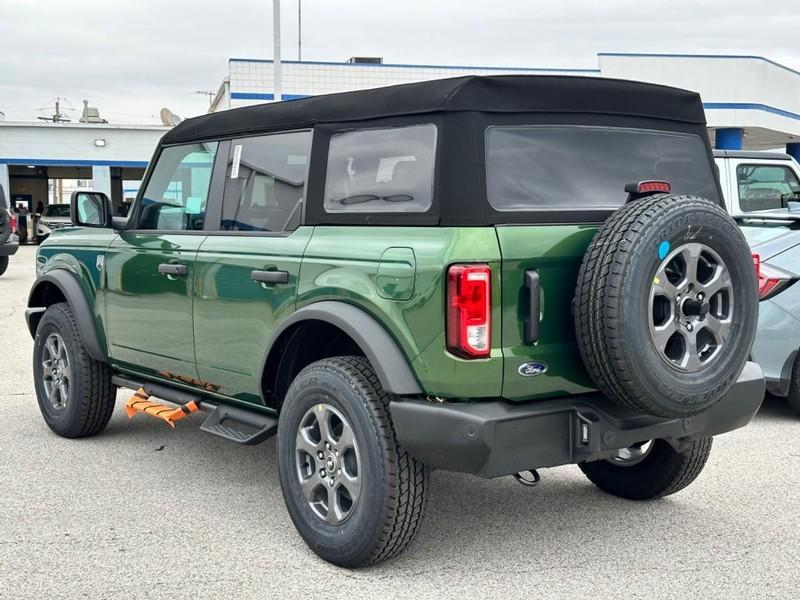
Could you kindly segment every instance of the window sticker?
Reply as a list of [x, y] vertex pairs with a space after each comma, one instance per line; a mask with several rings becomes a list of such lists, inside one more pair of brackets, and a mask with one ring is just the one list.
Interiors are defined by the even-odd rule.
[[234, 147], [233, 157], [230, 178], [234, 179], [238, 178], [241, 158], [242, 150], [242, 145], [237, 143]]

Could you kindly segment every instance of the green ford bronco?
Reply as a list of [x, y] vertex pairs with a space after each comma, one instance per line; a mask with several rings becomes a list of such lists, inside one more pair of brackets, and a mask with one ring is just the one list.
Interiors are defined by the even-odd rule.
[[201, 429], [246, 445], [277, 435], [277, 459], [284, 500], [300, 535], [320, 557], [342, 566], [359, 567], [395, 556], [409, 544], [423, 519], [429, 468], [459, 471], [486, 477], [513, 475], [529, 486], [540, 479], [535, 469], [575, 463], [601, 490], [633, 500], [659, 497], [681, 490], [697, 477], [710, 453], [711, 437], [746, 425], [760, 406], [765, 385], [759, 367], [747, 361], [757, 321], [757, 283], [749, 247], [723, 206], [699, 95], [679, 89], [598, 78], [535, 76], [492, 76], [448, 79], [254, 106], [188, 119], [163, 136], [128, 219], [115, 218], [105, 194], [80, 192], [72, 197], [72, 226], [55, 231], [37, 251], [37, 276], [27, 310], [38, 404], [49, 428], [70, 439], [101, 433], [113, 412], [117, 388], [128, 388], [177, 406], [146, 405], [152, 414], [206, 411]]

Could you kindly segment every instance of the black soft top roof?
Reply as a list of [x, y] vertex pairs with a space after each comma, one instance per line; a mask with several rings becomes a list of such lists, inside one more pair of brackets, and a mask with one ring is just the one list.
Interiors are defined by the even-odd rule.
[[161, 144], [169, 144], [234, 136], [260, 132], [311, 127], [318, 123], [351, 122], [403, 115], [470, 111], [494, 113], [525, 112], [624, 115], [674, 121], [693, 124], [705, 124], [705, 115], [698, 93], [660, 85], [595, 77], [523, 75], [499, 75], [495, 76], [467, 76], [318, 96], [283, 102], [257, 105], [224, 111], [185, 120], [164, 135]]

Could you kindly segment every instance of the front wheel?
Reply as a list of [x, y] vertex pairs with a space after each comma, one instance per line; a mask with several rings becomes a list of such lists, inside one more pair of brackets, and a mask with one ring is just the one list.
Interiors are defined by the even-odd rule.
[[343, 567], [361, 567], [383, 561], [400, 553], [412, 540], [423, 517], [428, 476], [427, 469], [397, 445], [389, 409], [389, 396], [382, 388], [368, 361], [361, 357], [339, 357], [318, 361], [305, 368], [293, 381], [287, 393], [280, 416], [277, 441], [280, 482], [289, 513], [299, 533], [312, 550], [325, 560]]
[[712, 438], [705, 438], [691, 442], [683, 451], [678, 451], [665, 440], [654, 440], [619, 450], [615, 456], [609, 459], [579, 464], [580, 468], [590, 481], [607, 493], [627, 499], [644, 500], [662, 497], [675, 493], [685, 488], [696, 479], [706, 464], [712, 445]]
[[41, 412], [46, 423], [54, 432], [63, 437], [78, 438], [99, 434], [106, 426], [113, 411], [115, 400], [115, 389], [111, 382], [111, 370], [107, 364], [94, 360], [88, 353], [81, 339], [76, 320], [67, 303], [57, 303], [47, 308], [37, 328], [33, 353], [33, 368], [35, 389]]

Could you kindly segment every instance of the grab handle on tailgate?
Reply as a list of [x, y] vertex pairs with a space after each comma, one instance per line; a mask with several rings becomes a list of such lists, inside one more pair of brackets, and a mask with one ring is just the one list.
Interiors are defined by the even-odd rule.
[[527, 293], [529, 305], [528, 316], [524, 323], [524, 342], [529, 345], [534, 344], [538, 341], [539, 334], [540, 314], [540, 281], [538, 272], [534, 270], [527, 270], [524, 276], [524, 283]]

